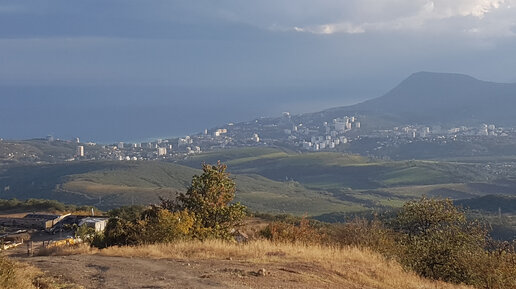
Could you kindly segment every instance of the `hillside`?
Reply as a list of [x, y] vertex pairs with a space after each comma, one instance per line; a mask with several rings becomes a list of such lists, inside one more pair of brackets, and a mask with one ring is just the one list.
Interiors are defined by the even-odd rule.
[[[409, 199], [418, 197], [424, 194], [431, 196], [451, 197], [455, 199], [464, 198], [510, 190], [503, 185], [488, 183], [489, 175], [481, 164], [475, 163], [442, 162], [430, 161], [374, 161], [364, 157], [332, 152], [304, 153], [294, 153], [280, 149], [266, 148], [243, 148], [210, 152], [189, 158], [181, 163], [190, 166], [194, 166], [204, 160], [211, 162], [219, 159], [227, 163], [231, 171], [236, 173], [257, 174], [277, 181], [288, 182], [301, 185], [310, 189], [326, 191], [336, 198], [354, 203], [367, 208], [398, 206]], [[475, 185], [482, 182], [483, 186]]]
[[103, 208], [113, 207], [133, 202], [138, 203], [146, 203], [157, 200], [157, 195], [167, 195], [179, 188], [185, 188], [187, 180], [198, 171], [185, 167], [172, 166], [164, 167], [157, 162], [155, 166], [150, 163], [138, 162], [124, 162], [94, 161], [92, 162], [75, 162], [39, 165], [16, 165], [4, 167], [0, 170], [0, 188], [3, 188], [2, 198], [16, 198], [20, 199], [35, 198], [55, 199], [67, 203], [93, 205]]
[[493, 213], [498, 214], [499, 210], [502, 213], [508, 213], [512, 214], [516, 213], [516, 196], [498, 195], [487, 195], [483, 196], [469, 199], [459, 200], [455, 201], [455, 204], [463, 207], [468, 209], [475, 210], [487, 213]]
[[53, 162], [59, 160], [64, 160], [69, 158], [75, 154], [77, 144], [75, 143], [64, 141], [56, 141], [50, 142], [44, 139], [31, 139], [33, 140], [15, 141], [0, 140], [0, 164], [5, 163], [30, 162], [42, 161], [43, 162]]
[[212, 162], [220, 160], [227, 164], [234, 173], [249, 173], [258, 174], [279, 181], [290, 180], [318, 188], [346, 188], [363, 190], [396, 186], [441, 184], [477, 180], [482, 177], [475, 165], [426, 161], [404, 161], [400, 162], [384, 161], [374, 161], [361, 156], [331, 152], [303, 153], [304, 154], [290, 152], [279, 149], [271, 149], [243, 148], [210, 152], [191, 157], [180, 163], [190, 166], [195, 166], [203, 161]]
[[[95, 162], [75, 162], [60, 164], [32, 165], [21, 165], [5, 167], [0, 171], [1, 198], [16, 198], [21, 199], [36, 198], [53, 199], [68, 203], [76, 204], [93, 205], [102, 209], [107, 209], [130, 204], [146, 204], [158, 202], [160, 196], [169, 198], [173, 198], [177, 192], [186, 190], [194, 174], [200, 174], [200, 170], [172, 163], [158, 162], [118, 162], [99, 161]], [[325, 193], [309, 189], [297, 183], [275, 181], [256, 174], [234, 174], [237, 185], [236, 201], [242, 202], [253, 210], [266, 212], [303, 214], [307, 213], [314, 214], [345, 210], [364, 210], [362, 206], [356, 206], [352, 203], [334, 198]]]
[[79, 205], [92, 205], [101, 209], [107, 209], [123, 205], [156, 203], [160, 196], [173, 198], [177, 192], [186, 190], [193, 175], [198, 174], [202, 162], [213, 163], [220, 160], [226, 163], [237, 184], [236, 200], [244, 204], [254, 211], [316, 215], [338, 212], [356, 212], [379, 208], [398, 207], [408, 200], [418, 198], [422, 195], [446, 197], [461, 199], [497, 193], [513, 194], [515, 185], [511, 182], [490, 182], [491, 176], [485, 170], [482, 164], [468, 163], [424, 161], [376, 161], [355, 155], [327, 152], [301, 154], [276, 148], [242, 148], [211, 152], [190, 157], [180, 163], [149, 161], [90, 161], [53, 164], [11, 165], [2, 167], [0, 171], [1, 198], [16, 198], [20, 199], [37, 198], [52, 199]]
[[350, 106], [336, 108], [320, 112], [327, 117], [349, 114], [365, 115], [369, 118], [369, 122], [381, 120], [394, 123], [413, 124], [468, 124], [495, 123], [501, 125], [516, 125], [513, 108], [516, 104], [516, 84], [496, 83], [478, 80], [467, 75], [444, 73], [419, 72], [412, 75], [383, 96]]

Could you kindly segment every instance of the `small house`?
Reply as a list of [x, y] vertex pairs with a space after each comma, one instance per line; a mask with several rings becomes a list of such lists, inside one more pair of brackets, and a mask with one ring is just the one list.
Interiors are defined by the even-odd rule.
[[78, 224], [79, 227], [85, 225], [88, 227], [90, 227], [95, 229], [95, 232], [100, 232], [104, 231], [108, 219], [104, 218], [88, 217], [81, 219]]

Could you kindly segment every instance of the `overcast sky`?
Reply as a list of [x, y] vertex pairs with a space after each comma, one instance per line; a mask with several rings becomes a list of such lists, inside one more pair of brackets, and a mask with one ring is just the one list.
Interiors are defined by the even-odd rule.
[[[0, 1], [0, 85], [118, 86], [166, 86], [188, 88], [217, 88], [219, 99], [223, 97], [257, 99], [257, 94], [240, 92], [250, 90], [265, 91], [276, 100], [301, 98], [306, 104], [312, 99], [321, 101], [313, 109], [331, 105], [343, 105], [380, 95], [414, 72], [425, 71], [465, 73], [481, 79], [502, 82], [516, 82], [516, 0], [243, 0], [31, 0]], [[309, 110], [310, 105], [305, 105], [300, 111]]]
[[385, 78], [400, 80], [412, 72], [423, 70], [467, 73], [481, 78], [502, 81], [515, 81], [516, 0], [345, 0], [193, 0], [189, 1], [157, 0], [63, 0], [59, 1], [37, 0], [0, 1], [0, 78], [3, 83], [122, 83], [201, 85], [274, 85], [299, 84], [322, 85], [351, 80]]

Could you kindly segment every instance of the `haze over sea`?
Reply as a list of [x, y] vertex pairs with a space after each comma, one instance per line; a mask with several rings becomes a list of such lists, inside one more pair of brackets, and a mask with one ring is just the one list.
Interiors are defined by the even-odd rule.
[[102, 143], [112, 143], [120, 141], [132, 142], [143, 142], [151, 139], [181, 136], [201, 132], [206, 128], [210, 128], [231, 122], [248, 121], [261, 117], [278, 116], [284, 111], [295, 113], [312, 112], [331, 107], [352, 104], [368, 96], [345, 97], [346, 89], [338, 87], [317, 88], [285, 87], [254, 88], [222, 87], [198, 88], [155, 86], [1, 86], [0, 91], [4, 105], [0, 106], [0, 138], [9, 139], [24, 139], [45, 137], [49, 135], [62, 139], [71, 139], [78, 136], [83, 141], [92, 141]]
[[190, 134], [230, 122], [246, 121], [263, 116], [279, 116], [283, 110], [295, 113], [312, 112], [331, 107], [351, 104], [361, 100], [381, 96], [411, 74], [420, 71], [463, 73], [486, 81], [515, 82], [516, 0], [426, 1], [401, 0], [375, 1], [354, 0], [344, 1], [306, 1], [292, 0], [258, 1], [181, 1], [175, 0], [135, 1], [0, 0], [0, 139], [25, 139], [50, 135], [64, 139], [76, 137], [101, 143], [144, 140], [150, 138]]

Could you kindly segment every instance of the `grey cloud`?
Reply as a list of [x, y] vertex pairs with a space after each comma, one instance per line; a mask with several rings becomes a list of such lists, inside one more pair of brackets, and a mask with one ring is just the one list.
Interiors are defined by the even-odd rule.
[[[336, 86], [343, 87], [360, 79], [387, 79], [384, 85], [379, 85], [378, 92], [415, 71], [423, 70], [468, 72], [468, 60], [456, 60], [457, 54], [483, 59], [481, 63], [489, 61], [491, 55], [502, 48], [513, 47], [513, 43], [499, 40], [511, 35], [513, 8], [508, 8], [510, 1], [486, 1], [366, 0], [339, 1], [335, 0], [267, 0], [259, 1], [241, 0], [155, 1], [113, 0], [71, 1], [67, 0], [18, 0], [23, 10], [0, 17], [0, 56], [2, 63], [0, 74], [3, 82], [24, 82], [103, 83], [107, 82], [160, 84], [265, 86], [288, 85]], [[299, 31], [322, 32], [315, 29], [327, 29], [331, 35], [318, 35]], [[428, 3], [434, 3], [431, 11], [424, 9]], [[471, 73], [478, 73], [478, 69], [471, 68]], [[492, 74], [500, 74], [493, 69]]]
[[[424, 32], [436, 26], [433, 24], [450, 19], [459, 19], [456, 26], [448, 25], [445, 30], [439, 31], [445, 33], [460, 33], [464, 31], [461, 26], [470, 25], [472, 29], [476, 26], [480, 26], [484, 31], [495, 32], [494, 26], [500, 27], [501, 25], [506, 24], [507, 20], [513, 18], [508, 16], [508, 11], [514, 13], [515, 9], [510, 5], [512, 1], [506, 0], [459, 0], [451, 1], [441, 0], [427, 1], [423, 0], [419, 1], [382, 1], [381, 4], [366, 0], [360, 2], [359, 6], [363, 5], [361, 9], [357, 9], [363, 13], [358, 13], [358, 20], [346, 19], [336, 22], [329, 22], [315, 26], [295, 27], [295, 30], [315, 33], [328, 34], [336, 33], [340, 32], [345, 33], [352, 33], [372, 31], [413, 30], [417, 30]], [[396, 7], [399, 5], [409, 9], [401, 10], [404, 13], [394, 13], [390, 8]], [[499, 18], [499, 15], [505, 15], [506, 17]], [[380, 9], [370, 9], [370, 7], [375, 7]], [[502, 9], [502, 13], [495, 13]], [[485, 17], [489, 20], [483, 21]]]

